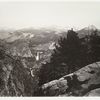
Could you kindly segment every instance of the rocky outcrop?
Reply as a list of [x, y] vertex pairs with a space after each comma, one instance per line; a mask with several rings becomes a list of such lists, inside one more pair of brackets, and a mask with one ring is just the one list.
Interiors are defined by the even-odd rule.
[[[25, 41], [23, 41], [19, 40], [21, 41], [16, 41], [11, 43], [6, 46], [7, 50], [6, 52], [12, 55], [13, 56], [26, 57], [26, 58], [31, 57], [33, 57], [33, 55], [31, 51], [27, 42]], [[7, 46], [8, 46], [8, 47], [7, 48]]]
[[100, 88], [98, 88], [93, 90], [92, 90], [88, 93], [84, 96], [100, 96]]
[[22, 61], [19, 59], [15, 59], [13, 56], [6, 54], [4, 50], [2, 49], [0, 49], [0, 96], [32, 96], [34, 93], [35, 88], [36, 90], [37, 84], [35, 80], [36, 80], [36, 77], [33, 78], [31, 75], [30, 70], [24, 66], [23, 65]]
[[[50, 82], [43, 85], [40, 90], [41, 90], [40, 95], [49, 96], [92, 96], [90, 95], [95, 96], [92, 94], [96, 92], [93, 91], [98, 91], [100, 92], [100, 62], [98, 62], [88, 65], [73, 73], [65, 76], [57, 80], [54, 80]], [[99, 87], [99, 90], [98, 89]]]

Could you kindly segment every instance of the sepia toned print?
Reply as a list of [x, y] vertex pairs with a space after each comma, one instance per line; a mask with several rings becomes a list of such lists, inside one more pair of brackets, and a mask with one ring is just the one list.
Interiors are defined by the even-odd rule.
[[55, 96], [60, 97], [83, 97], [100, 96], [100, 25], [99, 21], [100, 16], [99, 12], [100, 8], [100, 2], [92, 1], [87, 1], [89, 2], [83, 1], [82, 2], [76, 1], [51, 1], [45, 2], [47, 1], [31, 1], [23, 2], [17, 1], [13, 2], [12, 0], [8, 2], [0, 2], [0, 97], [40, 97], [40, 96], [45, 97], [49, 96], [50, 98]]

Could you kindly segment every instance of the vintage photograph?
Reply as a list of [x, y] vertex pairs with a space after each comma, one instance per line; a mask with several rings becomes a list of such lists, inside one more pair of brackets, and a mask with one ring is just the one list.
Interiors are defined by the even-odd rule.
[[62, 0], [46, 1], [25, 1], [0, 1], [0, 97], [59, 97], [100, 97], [100, 2], [95, 0], [89, 1], [66, 0], [66, 1]]

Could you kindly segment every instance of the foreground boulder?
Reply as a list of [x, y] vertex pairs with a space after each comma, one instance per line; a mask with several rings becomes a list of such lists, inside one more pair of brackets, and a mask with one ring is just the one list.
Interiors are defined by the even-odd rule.
[[86, 66], [75, 72], [71, 74], [64, 76], [61, 78], [57, 80], [54, 80], [50, 82], [43, 85], [40, 90], [41, 90], [40, 95], [45, 96], [92, 96], [90, 95], [94, 96], [93, 93], [96, 94], [93, 90], [97, 91], [98, 88], [99, 90], [98, 90], [100, 94], [100, 63], [100, 62], [97, 62]]

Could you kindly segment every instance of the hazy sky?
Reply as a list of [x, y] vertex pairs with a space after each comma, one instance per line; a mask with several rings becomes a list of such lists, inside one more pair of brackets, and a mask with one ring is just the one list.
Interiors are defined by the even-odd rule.
[[100, 2], [63, 2], [65, 1], [59, 2], [60, 1], [52, 2], [54, 1], [50, 2], [39, 2], [19, 2], [15, 1], [17, 2], [0, 2], [0, 27], [16, 28], [33, 27], [50, 26], [54, 25], [55, 26], [67, 27], [72, 26], [79, 27], [79, 28], [93, 24], [94, 25], [98, 28], [100, 28]]

